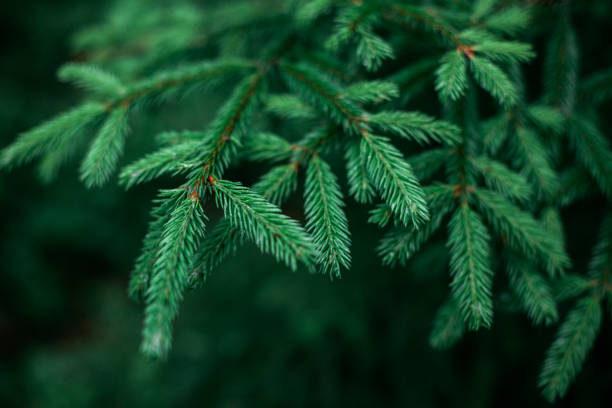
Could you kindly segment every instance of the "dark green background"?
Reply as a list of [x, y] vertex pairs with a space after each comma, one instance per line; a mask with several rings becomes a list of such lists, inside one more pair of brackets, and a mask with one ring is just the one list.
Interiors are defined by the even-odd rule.
[[[333, 283], [325, 276], [290, 272], [248, 245], [215, 272], [204, 288], [188, 293], [176, 325], [174, 348], [167, 363], [146, 362], [138, 352], [142, 309], [125, 295], [129, 272], [140, 247], [156, 186], [139, 187], [127, 193], [114, 186], [88, 191], [78, 181], [76, 164], [67, 167], [56, 181], [46, 186], [36, 178], [33, 165], [0, 174], [0, 407], [169, 406], [251, 407], [260, 406], [411, 406], [522, 407], [547, 405], [537, 389], [537, 375], [556, 328], [533, 328], [523, 314], [509, 313], [505, 278], [496, 279], [497, 305], [493, 330], [468, 334], [451, 352], [432, 351], [427, 342], [433, 316], [449, 290], [444, 244], [429, 245], [421, 258], [405, 268], [383, 268], [375, 254], [377, 227], [366, 224], [367, 212], [349, 199], [348, 213], [353, 234], [353, 268]], [[104, 2], [30, 1], [4, 6], [0, 16], [0, 147], [10, 143], [16, 135], [75, 103], [81, 95], [55, 79], [56, 68], [72, 57], [68, 46], [71, 32], [103, 17]], [[607, 314], [600, 335], [579, 377], [560, 406], [609, 406], [612, 396], [611, 320]], [[612, 33], [604, 27], [611, 8], [599, 1], [595, 9], [580, 12], [576, 18], [586, 72], [610, 63], [608, 39]], [[604, 205], [600, 198], [564, 210], [563, 218], [568, 228], [568, 247], [578, 270], [585, 267]], [[136, 118], [128, 147], [128, 159], [151, 147], [151, 137], [159, 124]], [[155, 112], [169, 122], [183, 123], [179, 104]], [[232, 170], [232, 178], [250, 182], [261, 169], [252, 170], [245, 164]], [[532, 90], [540, 88], [541, 57], [529, 70]], [[301, 202], [295, 198], [286, 211], [300, 218]], [[207, 98], [211, 113], [218, 102]]]

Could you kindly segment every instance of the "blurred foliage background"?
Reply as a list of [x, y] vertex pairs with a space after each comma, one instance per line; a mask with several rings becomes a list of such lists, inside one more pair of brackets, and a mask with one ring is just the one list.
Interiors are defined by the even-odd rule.
[[[428, 338], [434, 313], [447, 294], [449, 281], [444, 247], [434, 244], [406, 268], [383, 269], [375, 253], [376, 226], [366, 224], [367, 211], [350, 204], [347, 210], [353, 234], [353, 268], [340, 279], [332, 282], [324, 276], [292, 273], [248, 245], [213, 274], [204, 288], [188, 293], [175, 329], [176, 341], [167, 363], [147, 362], [138, 352], [142, 310], [126, 296], [127, 279], [145, 232], [151, 198], [166, 181], [124, 192], [118, 186], [88, 191], [78, 181], [75, 164], [62, 170], [57, 181], [46, 185], [37, 178], [34, 165], [0, 174], [0, 407], [150, 407], [203, 405], [213, 407], [300, 406], [458, 406], [465, 407], [540, 406], [546, 404], [537, 389], [537, 375], [555, 328], [533, 328], [524, 315], [507, 313], [513, 308], [508, 296], [499, 296], [493, 330], [470, 333], [452, 351], [440, 352], [429, 349]], [[3, 5], [0, 15], [1, 44], [0, 91], [0, 147], [9, 143], [16, 135], [73, 104], [80, 94], [54, 78], [56, 70], [63, 62], [83, 57], [71, 52], [70, 37], [76, 30], [101, 20], [109, 6], [108, 2], [52, 1], [33, 0]], [[153, 108], [153, 114], [136, 120], [124, 163], [139, 152], [152, 149], [152, 135], [161, 129], [198, 128], [213, 112], [223, 97], [196, 97], [185, 103]], [[612, 401], [611, 324], [605, 324], [581, 374], [560, 406], [605, 407]], [[601, 48], [612, 33], [606, 23], [612, 15], [609, 1], [593, 1], [575, 19], [584, 62], [581, 70], [588, 72], [595, 65], [610, 65], [610, 50]], [[568, 247], [576, 268], [585, 268], [603, 207], [602, 201], [594, 199], [566, 209], [562, 214], [567, 227]], [[232, 179], [252, 182], [260, 171], [243, 165], [233, 169]], [[541, 57], [527, 71], [536, 92], [540, 87]], [[294, 198], [286, 210], [299, 218], [303, 204]], [[602, 129], [610, 131], [609, 120]]]

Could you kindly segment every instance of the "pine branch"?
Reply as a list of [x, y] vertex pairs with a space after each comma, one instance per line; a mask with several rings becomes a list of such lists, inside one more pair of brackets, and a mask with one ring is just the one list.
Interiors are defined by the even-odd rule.
[[170, 175], [174, 176], [188, 172], [197, 166], [196, 158], [201, 154], [202, 141], [192, 140], [165, 147], [147, 155], [133, 163], [123, 168], [119, 176], [119, 183], [128, 189], [135, 185], [144, 183], [152, 180], [164, 175]]
[[368, 221], [369, 223], [376, 224], [381, 228], [386, 227], [393, 218], [393, 213], [391, 209], [388, 204], [384, 203], [380, 203], [374, 208], [369, 211], [370, 217], [369, 215]]
[[439, 349], [447, 349], [453, 346], [463, 335], [465, 330], [465, 326], [460, 308], [456, 301], [451, 297], [441, 305], [437, 312], [433, 322], [433, 326], [429, 339], [429, 343], [432, 348]]
[[204, 223], [206, 219], [197, 195], [187, 196], [183, 189], [167, 191], [167, 199], [177, 203], [175, 208], [169, 216], [163, 227], [150, 283], [146, 295], [145, 319], [141, 349], [144, 354], [156, 358], [165, 358], [171, 346], [172, 338], [172, 322], [177, 314], [183, 291], [186, 285], [193, 256], [200, 240], [204, 234]]
[[205, 179], [210, 175], [220, 176], [236, 154], [235, 148], [248, 130], [249, 119], [254, 108], [256, 97], [264, 77], [264, 71], [260, 70], [243, 80], [237, 85], [229, 99], [225, 103], [209, 127], [208, 136], [203, 142], [203, 154], [200, 160], [201, 171], [196, 171], [191, 175], [192, 185], [198, 182], [200, 178]]
[[594, 288], [597, 283], [586, 279], [582, 276], [571, 274], [566, 274], [555, 280], [553, 288], [554, 297], [557, 302], [561, 302], [570, 299], [575, 298]]
[[259, 247], [262, 252], [271, 254], [280, 262], [284, 263], [294, 271], [297, 267], [298, 260], [310, 268], [314, 251], [312, 242], [309, 236], [296, 221], [282, 214], [278, 207], [270, 203], [257, 193], [237, 183], [224, 180], [216, 180], [211, 184], [217, 205], [221, 208], [233, 227], [240, 229], [247, 237]]
[[473, 2], [472, 12], [470, 18], [474, 21], [479, 21], [483, 17], [489, 14], [494, 8], [496, 4], [497, 0], [477, 0]]
[[[189, 286], [194, 287], [203, 284], [208, 274], [219, 265], [240, 246], [244, 243], [245, 234], [239, 229], [234, 227], [227, 218], [222, 218], [207, 236], [198, 250], [189, 279]], [[297, 168], [294, 163], [289, 164], [277, 166], [261, 177], [260, 181], [253, 186], [253, 190], [259, 193], [266, 199], [279, 206], [297, 189]]]
[[567, 5], [563, 4], [561, 8], [561, 13], [556, 30], [552, 36], [547, 48], [544, 69], [546, 73], [545, 78], [545, 97], [546, 101], [560, 107], [563, 112], [568, 113], [573, 111], [576, 100], [578, 78], [579, 62], [580, 58], [576, 36], [570, 24], [568, 14]]
[[424, 193], [412, 171], [409, 164], [404, 160], [401, 154], [395, 147], [391, 145], [385, 137], [377, 136], [367, 133], [362, 134], [361, 151], [366, 159], [366, 167], [369, 175], [380, 195], [390, 207], [394, 214], [403, 225], [413, 224], [417, 226], [429, 219], [429, 214], [424, 197]]
[[492, 61], [503, 62], [507, 63], [514, 62], [527, 62], [536, 56], [529, 44], [511, 41], [502, 41], [488, 40], [479, 43], [473, 46], [473, 51], [474, 51]]
[[486, 156], [480, 156], [470, 160], [475, 169], [479, 171], [488, 187], [497, 191], [501, 194], [510, 199], [518, 201], [525, 201], [529, 199], [532, 193], [531, 187], [525, 178], [521, 175], [512, 171], [504, 164], [495, 160], [491, 159]]
[[374, 187], [369, 177], [366, 166], [366, 159], [361, 153], [360, 147], [359, 143], [354, 142], [349, 144], [349, 146], [346, 150], [345, 155], [348, 182], [350, 195], [353, 196], [356, 201], [363, 204], [371, 203], [376, 195]]
[[61, 67], [58, 73], [58, 77], [60, 80], [73, 83], [77, 86], [91, 93], [96, 97], [101, 98], [116, 98], [121, 96], [126, 93], [126, 88], [116, 76], [103, 70], [95, 65], [68, 63]]
[[531, 180], [538, 186], [544, 197], [549, 198], [553, 196], [559, 187], [559, 180], [557, 175], [553, 169], [549, 156], [546, 149], [538, 139], [537, 134], [530, 129], [520, 126], [516, 130], [516, 138], [513, 139], [513, 146], [515, 154], [515, 165], [523, 170], [527, 177]]
[[543, 262], [550, 274], [555, 274], [561, 272], [570, 265], [570, 261], [565, 252], [562, 242], [559, 237], [553, 235], [528, 213], [521, 210], [502, 196], [494, 192], [482, 189], [476, 189], [475, 195], [489, 222], [497, 232], [507, 239], [510, 245], [524, 254], [531, 259]]
[[116, 109], [110, 113], [90, 147], [89, 151], [81, 165], [80, 177], [87, 187], [101, 186], [110, 178], [116, 167], [124, 147], [126, 137], [129, 130], [127, 114], [127, 110], [123, 109]]
[[47, 150], [41, 157], [37, 168], [37, 172], [40, 178], [44, 183], [48, 183], [55, 179], [62, 165], [74, 157], [77, 152], [85, 149], [87, 142], [87, 129], [82, 129], [72, 134], [70, 138], [64, 137], [59, 139], [52, 149]]
[[454, 50], [446, 52], [440, 61], [440, 65], [436, 72], [436, 79], [435, 88], [443, 102], [450, 100], [455, 101], [459, 100], [465, 93], [467, 85], [467, 80], [466, 65], [463, 53], [457, 50]]
[[399, 90], [396, 83], [378, 80], [373, 80], [371, 81], [357, 82], [345, 88], [342, 95], [342, 99], [346, 99], [354, 103], [368, 104], [371, 103], [375, 104], [388, 101], [399, 96]]
[[556, 208], [551, 206], [543, 209], [541, 213], [540, 220], [545, 229], [551, 234], [556, 237], [561, 244], [562, 248], [565, 248], [565, 234], [559, 210]]
[[369, 71], [376, 71], [385, 59], [390, 59], [394, 58], [393, 50], [390, 45], [379, 36], [374, 33], [372, 27], [377, 21], [379, 16], [379, 8], [377, 4], [366, 4], [344, 7], [337, 16], [334, 33], [328, 39], [326, 46], [331, 49], [337, 50], [350, 40], [355, 40], [357, 44], [356, 54], [358, 59], [365, 68]]
[[192, 131], [187, 130], [183, 131], [166, 131], [159, 134], [155, 136], [155, 140], [158, 145], [164, 147], [181, 144], [187, 142], [201, 140], [205, 138], [206, 134], [204, 131]]
[[589, 272], [590, 276], [596, 278], [604, 293], [611, 293], [611, 288], [610, 275], [612, 272], [612, 215], [608, 214], [605, 218], [601, 225], [597, 243], [594, 249], [589, 266]]
[[173, 97], [184, 96], [200, 88], [208, 86], [220, 80], [252, 70], [254, 65], [251, 61], [234, 60], [209, 61], [182, 66], [175, 69], [159, 73], [149, 78], [140, 81], [128, 87], [122, 95], [106, 103], [106, 110], [111, 111], [118, 107], [134, 107], [144, 103], [148, 103]]
[[447, 214], [454, 208], [454, 186], [450, 185], [432, 185], [424, 188], [425, 196], [429, 207], [431, 211], [431, 220], [422, 227], [417, 229], [413, 227], [408, 229], [397, 227], [386, 233], [384, 237], [377, 248], [377, 252], [381, 256], [383, 265], [395, 267], [398, 263], [404, 267], [406, 263], [439, 228]]
[[491, 31], [514, 36], [526, 29], [531, 19], [530, 9], [524, 7], [512, 6], [495, 13], [488, 17], [484, 22], [484, 26]]
[[600, 132], [593, 122], [582, 116], [575, 115], [570, 118], [570, 126], [568, 134], [573, 146], [576, 150], [578, 159], [585, 167], [596, 181], [601, 191], [608, 197], [612, 198], [612, 153], [609, 142]]
[[517, 256], [513, 256], [508, 261], [507, 266], [507, 270], [510, 277], [510, 283], [511, 287], [521, 303], [522, 307], [536, 326], [544, 323], [547, 327], [558, 320], [558, 314], [555, 300], [548, 284], [544, 278], [536, 272], [529, 263], [523, 261]]
[[336, 178], [328, 164], [317, 155], [313, 155], [308, 163], [305, 192], [304, 194], [305, 200], [306, 228], [312, 235], [318, 254], [318, 262], [322, 267], [324, 273], [329, 273], [333, 276], [339, 277], [341, 267], [349, 269], [351, 260], [350, 249], [350, 237], [346, 216], [342, 208], [344, 204], [342, 200], [342, 194]]
[[328, 11], [334, 4], [334, 0], [312, 0], [300, 6], [297, 10], [295, 14], [295, 18], [299, 25], [305, 26], [311, 23], [317, 19], [321, 15]]
[[396, 72], [387, 78], [390, 81], [396, 83], [401, 91], [401, 102], [408, 101], [418, 94], [419, 94], [428, 89], [433, 79], [431, 73], [438, 65], [438, 58], [424, 58]]
[[470, 66], [474, 77], [481, 87], [491, 94], [503, 107], [508, 108], [513, 106], [517, 103], [519, 95], [514, 85], [507, 76], [498, 66], [486, 59], [474, 56], [470, 57]]
[[338, 86], [330, 81], [320, 72], [314, 68], [304, 64], [294, 65], [296, 64], [282, 63], [280, 65], [288, 84], [298, 95], [302, 97], [307, 104], [314, 106], [347, 131], [358, 132], [362, 119], [363, 112], [360, 108], [349, 101], [342, 98], [342, 91]]
[[480, 127], [482, 134], [482, 144], [485, 151], [491, 154], [497, 154], [501, 148], [508, 139], [510, 131], [510, 117], [505, 114], [501, 114], [483, 122]]
[[455, 145], [461, 141], [460, 133], [460, 129], [455, 125], [445, 121], [435, 119], [427, 115], [417, 112], [383, 111], [368, 116], [367, 119], [368, 124], [384, 132], [394, 134], [415, 141], [420, 144], [426, 144], [433, 141], [450, 145]]
[[209, 274], [221, 264], [226, 258], [235, 253], [240, 246], [244, 244], [245, 238], [245, 234], [239, 229], [234, 227], [227, 218], [222, 218], [215, 226], [202, 242], [196, 253], [187, 282], [188, 287], [193, 288], [202, 286], [205, 282]]
[[593, 296], [581, 299], [569, 314], [557, 333], [554, 341], [548, 350], [541, 374], [539, 384], [543, 389], [543, 393], [547, 400], [552, 402], [556, 399], [564, 396], [570, 384], [580, 369], [586, 357], [594, 342], [600, 327], [602, 316], [602, 312], [599, 298]]
[[476, 330], [482, 327], [488, 328], [492, 325], [493, 309], [491, 295], [492, 279], [493, 273], [490, 268], [489, 251], [489, 235], [479, 216], [465, 204], [458, 208], [450, 221], [447, 246], [450, 252], [450, 270], [452, 278], [451, 288], [453, 295], [459, 306], [465, 322], [470, 330]]
[[452, 149], [448, 148], [439, 148], [427, 150], [417, 155], [408, 158], [408, 162], [411, 166], [417, 178], [422, 181], [430, 178], [442, 168], [448, 161], [452, 153]]
[[280, 165], [271, 169], [268, 173], [261, 177], [260, 181], [253, 186], [253, 189], [275, 205], [279, 206], [288, 199], [290, 195], [296, 191], [298, 182], [297, 178], [298, 174], [298, 168], [296, 163], [288, 163], [290, 164]]
[[283, 138], [272, 133], [266, 132], [261, 132], [250, 136], [244, 145], [245, 154], [244, 155], [251, 160], [258, 161], [268, 161], [275, 162], [287, 160], [292, 156], [296, 149], [296, 147], [292, 145]]
[[167, 222], [169, 217], [174, 211], [177, 204], [175, 200], [167, 199], [167, 192], [162, 190], [159, 197], [153, 201], [154, 206], [151, 212], [151, 220], [149, 223], [148, 230], [143, 240], [142, 248], [139, 256], [136, 260], [134, 268], [131, 273], [129, 284], [128, 293], [131, 298], [136, 300], [140, 300], [144, 299], [153, 271], [163, 233], [163, 227]]
[[57, 145], [69, 140], [79, 131], [85, 127], [95, 122], [103, 116], [104, 112], [104, 108], [101, 104], [95, 103], [87, 103], [62, 114], [20, 135], [15, 142], [3, 149], [0, 156], [0, 168], [23, 164], [46, 152], [53, 150]]
[[555, 134], [561, 134], [565, 127], [565, 118], [561, 112], [561, 111], [555, 108], [544, 105], [535, 104], [527, 107], [527, 115], [529, 119], [536, 127], [545, 131], [550, 131]]
[[311, 119], [315, 117], [315, 113], [311, 106], [304, 103], [296, 96], [289, 94], [277, 94], [268, 96], [265, 101], [266, 109], [270, 112], [280, 117], [288, 119]]
[[585, 99], [590, 100], [598, 104], [607, 101], [612, 95], [612, 69], [607, 68], [590, 75], [580, 82], [580, 96]]

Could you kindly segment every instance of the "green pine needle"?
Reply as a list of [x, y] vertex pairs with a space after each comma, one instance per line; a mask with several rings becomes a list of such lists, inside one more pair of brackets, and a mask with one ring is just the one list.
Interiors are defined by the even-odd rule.
[[439, 95], [442, 101], [456, 101], [462, 97], [465, 93], [467, 85], [466, 63], [463, 53], [456, 50], [446, 52], [440, 61], [440, 65], [436, 72], [436, 79], [435, 88]]
[[308, 267], [311, 267], [314, 250], [311, 238], [296, 221], [282, 214], [279, 208], [254, 191], [243, 186], [239, 183], [223, 180], [215, 180], [212, 187], [217, 205], [223, 209], [225, 215], [233, 226], [241, 231], [265, 253], [271, 254], [280, 262], [284, 263], [294, 271], [297, 267], [297, 262], [300, 261]]
[[597, 336], [602, 318], [600, 299], [591, 296], [581, 299], [571, 311], [559, 329], [553, 343], [547, 352], [540, 377], [539, 384], [543, 389], [544, 396], [550, 402], [564, 396], [574, 378], [580, 369]]
[[328, 164], [316, 155], [309, 160], [306, 177], [306, 185], [304, 194], [305, 200], [306, 228], [312, 235], [318, 254], [318, 261], [324, 273], [329, 273], [333, 276], [340, 277], [341, 267], [349, 269], [351, 260], [350, 249], [350, 237], [347, 218], [342, 208], [344, 204], [342, 200], [342, 194], [336, 178]]
[[369, 177], [366, 166], [366, 159], [361, 153], [360, 147], [359, 143], [354, 142], [348, 145], [345, 155], [349, 193], [358, 202], [364, 204], [371, 203], [376, 195], [375, 189]]
[[381, 256], [383, 265], [392, 266], [400, 265], [405, 266], [407, 262], [439, 228], [447, 214], [454, 208], [454, 187], [450, 185], [435, 185], [424, 188], [426, 199], [431, 210], [431, 220], [424, 227], [416, 228], [412, 227], [406, 228], [396, 227], [386, 233], [377, 248], [377, 252]]
[[179, 304], [182, 299], [184, 289], [187, 285], [192, 259], [199, 242], [203, 236], [206, 217], [203, 212], [199, 198], [195, 192], [188, 196], [183, 189], [179, 189], [166, 192], [166, 199], [172, 202], [173, 209], [163, 226], [156, 256], [154, 261], [153, 272], [146, 293], [146, 300], [145, 317], [141, 349], [144, 354], [151, 357], [164, 359], [170, 350], [172, 339], [172, 323], [178, 312]]
[[470, 58], [470, 66], [474, 77], [481, 87], [491, 94], [503, 107], [508, 108], [513, 106], [517, 103], [519, 95], [516, 88], [505, 73], [496, 65], [492, 62], [484, 58], [474, 56]]
[[107, 181], [115, 170], [124, 147], [126, 137], [129, 129], [128, 122], [128, 114], [126, 109], [118, 108], [111, 112], [102, 126], [90, 147], [88, 152], [82, 163], [80, 171], [80, 177], [87, 187], [101, 186]]
[[2, 150], [0, 154], [0, 168], [23, 164], [51, 150], [55, 149], [57, 145], [69, 140], [80, 130], [103, 116], [105, 112], [104, 106], [98, 103], [87, 103], [62, 114], [20, 135], [15, 142]]
[[465, 322], [470, 330], [476, 330], [483, 327], [487, 328], [491, 327], [493, 316], [492, 291], [492, 279], [493, 273], [490, 268], [489, 237], [487, 230], [477, 213], [464, 204], [459, 207], [451, 219], [449, 225], [449, 233], [447, 245], [450, 252], [450, 271], [452, 278], [451, 288], [454, 297], [459, 306]]
[[475, 195], [489, 222], [497, 232], [503, 236], [509, 243], [513, 247], [520, 251], [532, 260], [543, 262], [550, 274], [554, 275], [563, 271], [570, 266], [570, 261], [564, 249], [561, 237], [552, 234], [530, 214], [520, 209], [501, 195], [492, 191], [483, 189], [476, 189]]
[[461, 339], [465, 331], [465, 324], [459, 306], [452, 297], [445, 302], [439, 308], [434, 319], [432, 328], [429, 339], [429, 343], [432, 348], [442, 350], [452, 347], [455, 343]]
[[525, 201], [529, 199], [532, 193], [532, 188], [526, 179], [520, 174], [516, 173], [509, 169], [506, 165], [502, 163], [484, 156], [480, 156], [473, 159], [472, 162], [483, 178], [488, 187], [496, 190], [507, 198], [518, 201]]
[[435, 119], [427, 115], [417, 112], [383, 111], [378, 113], [368, 116], [367, 121], [373, 127], [390, 134], [394, 134], [415, 141], [420, 144], [426, 144], [432, 142], [444, 143], [448, 145], [455, 145], [461, 141], [460, 133], [460, 129], [455, 125], [445, 121]]
[[517, 256], [513, 256], [507, 263], [507, 269], [510, 279], [510, 285], [512, 289], [517, 296], [524, 310], [535, 325], [545, 324], [546, 326], [550, 325], [558, 320], [557, 306], [550, 287], [547, 281], [528, 263], [521, 259]]
[[370, 178], [374, 183], [380, 195], [390, 207], [394, 214], [403, 225], [411, 224], [417, 226], [429, 220], [429, 214], [423, 192], [410, 166], [395, 147], [389, 143], [387, 138], [366, 133], [362, 136], [361, 149], [366, 161], [366, 167]]
[[91, 93], [96, 97], [111, 98], [115, 98], [120, 97], [125, 94], [126, 88], [116, 76], [101, 69], [93, 65], [68, 63], [60, 68], [58, 72], [58, 76], [60, 80], [73, 83], [77, 86]]

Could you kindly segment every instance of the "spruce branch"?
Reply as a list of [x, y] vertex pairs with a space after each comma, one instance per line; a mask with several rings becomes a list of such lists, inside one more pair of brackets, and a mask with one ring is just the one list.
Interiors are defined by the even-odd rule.
[[159, 247], [163, 232], [163, 228], [167, 221], [169, 216], [174, 210], [176, 203], [174, 200], [164, 199], [165, 195], [162, 191], [159, 198], [154, 200], [154, 205], [151, 211], [151, 220], [148, 226], [148, 231], [143, 239], [142, 248], [139, 256], [136, 260], [135, 265], [131, 273], [128, 288], [128, 294], [132, 299], [139, 300], [143, 300], [148, 288], [157, 256]]
[[207, 61], [188, 65], [156, 74], [151, 77], [137, 82], [130, 86], [119, 96], [107, 102], [105, 107], [108, 112], [118, 107], [133, 107], [147, 102], [179, 96], [183, 96], [199, 88], [209, 85], [215, 81], [252, 70], [254, 65], [251, 61], [233, 60]]
[[206, 218], [197, 194], [193, 193], [189, 195], [182, 189], [168, 191], [164, 193], [165, 199], [173, 202], [174, 209], [164, 224], [155, 259], [151, 279], [146, 292], [146, 301], [145, 316], [141, 349], [145, 355], [156, 358], [165, 358], [171, 346], [172, 338], [172, 323], [176, 316], [183, 292], [186, 286], [190, 267], [195, 250], [204, 234], [204, 225]]
[[342, 207], [344, 206], [342, 194], [336, 178], [328, 164], [317, 155], [313, 155], [308, 164], [306, 177], [305, 200], [306, 228], [312, 235], [318, 254], [318, 262], [321, 266], [324, 273], [330, 273], [332, 277], [340, 277], [341, 267], [349, 269], [351, 260], [350, 251], [350, 238], [347, 219]]
[[106, 182], [114, 171], [116, 167], [123, 150], [127, 133], [129, 129], [128, 124], [127, 109], [116, 109], [110, 113], [99, 131], [82, 163], [80, 173], [80, 177], [87, 187], [100, 186]]
[[455, 205], [454, 200], [454, 186], [450, 185], [433, 185], [424, 188], [425, 196], [431, 212], [431, 220], [425, 224], [425, 226], [417, 229], [413, 227], [403, 228], [398, 226], [390, 230], [383, 238], [377, 248], [377, 251], [382, 260], [383, 265], [394, 266], [398, 264], [405, 266], [408, 260], [412, 258], [415, 253], [419, 251], [423, 244], [438, 230], [446, 216], [451, 212]]
[[598, 185], [600, 190], [608, 197], [612, 197], [612, 152], [609, 142], [601, 133], [595, 124], [583, 116], [574, 115], [569, 118], [570, 127], [568, 132], [570, 140], [577, 153], [577, 158], [589, 172]]
[[63, 113], [19, 136], [16, 141], [2, 150], [0, 158], [0, 167], [9, 167], [13, 165], [18, 165], [26, 163], [38, 156], [53, 149], [59, 144], [66, 140], [70, 140], [73, 135], [88, 125], [93, 123], [104, 116], [104, 106], [98, 103], [87, 103], [64, 113]]
[[77, 86], [93, 94], [94, 97], [101, 98], [114, 98], [121, 97], [126, 91], [126, 87], [114, 74], [107, 72], [96, 66], [87, 64], [80, 64], [68, 63], [61, 67], [57, 74], [60, 80], [73, 83]]
[[518, 94], [514, 85], [503, 71], [496, 65], [492, 62], [484, 58], [473, 56], [470, 59], [470, 67], [475, 79], [481, 87], [491, 94], [503, 107], [508, 108], [514, 106], [518, 100]]
[[511, 6], [501, 10], [487, 17], [483, 23], [487, 29], [493, 32], [515, 36], [520, 32], [526, 29], [531, 19], [531, 12], [529, 8], [517, 6]]
[[464, 95], [467, 85], [467, 74], [465, 58], [462, 52], [458, 50], [453, 50], [446, 52], [440, 61], [440, 65], [436, 72], [436, 79], [435, 88], [443, 102], [448, 101], [457, 101]]
[[320, 110], [336, 123], [348, 131], [357, 132], [362, 121], [363, 112], [358, 106], [347, 100], [342, 98], [342, 91], [337, 85], [326, 79], [324, 75], [313, 67], [303, 64], [295, 65], [297, 64], [281, 63], [280, 67], [284, 73], [289, 86], [308, 103]]
[[366, 166], [366, 158], [361, 154], [360, 145], [356, 142], [351, 142], [346, 150], [345, 155], [349, 192], [357, 202], [365, 204], [372, 202], [376, 194], [375, 189], [368, 174]]
[[163, 175], [170, 175], [174, 176], [188, 172], [196, 166], [196, 159], [201, 152], [202, 141], [190, 140], [175, 145], [167, 146], [147, 155], [122, 169], [119, 176], [119, 183], [128, 189], [135, 185], [144, 183], [150, 181]]
[[512, 147], [515, 153], [514, 158], [514, 165], [522, 169], [526, 176], [538, 186], [544, 198], [550, 199], [559, 188], [559, 179], [553, 168], [548, 150], [545, 147], [538, 138], [538, 135], [532, 130], [522, 126], [516, 128], [516, 137], [511, 139]]
[[454, 298], [458, 304], [465, 322], [470, 330], [476, 330], [482, 327], [491, 327], [493, 315], [492, 294], [492, 279], [493, 273], [490, 268], [489, 237], [487, 230], [477, 213], [470, 209], [467, 204], [462, 204], [455, 212], [450, 221], [447, 246], [450, 252], [450, 271], [452, 278], [451, 288]]
[[430, 178], [433, 176], [447, 163], [453, 152], [451, 148], [443, 148], [430, 149], [407, 159], [418, 179], [422, 181]]
[[247, 132], [248, 119], [254, 108], [257, 93], [264, 78], [267, 67], [245, 78], [237, 85], [232, 94], [220, 110], [214, 121], [210, 124], [208, 134], [203, 143], [203, 154], [199, 161], [201, 166], [201, 172], [197, 171], [192, 174], [193, 184], [197, 183], [199, 178], [206, 179], [210, 175], [220, 176], [229, 164], [232, 157], [236, 154], [236, 150], [231, 148], [236, 146]]
[[507, 265], [507, 269], [510, 279], [510, 286], [520, 301], [521, 305], [535, 325], [539, 325], [543, 323], [548, 326], [558, 320], [558, 315], [556, 303], [551, 290], [545, 279], [527, 262], [515, 255], [508, 260]]
[[391, 82], [377, 80], [358, 82], [345, 88], [341, 97], [354, 103], [369, 104], [378, 104], [396, 98], [400, 95], [398, 87], [395, 83]]
[[[246, 236], [242, 231], [234, 226], [227, 218], [222, 218], [203, 241], [197, 252], [189, 279], [189, 286], [194, 287], [203, 284], [207, 276], [211, 272], [244, 243]], [[253, 186], [253, 190], [259, 193], [273, 204], [280, 206], [297, 188], [297, 166], [293, 163], [277, 166], [261, 177], [259, 182]]]
[[510, 199], [518, 201], [525, 201], [529, 199], [532, 193], [532, 189], [527, 180], [521, 174], [513, 172], [504, 164], [495, 160], [491, 159], [486, 156], [480, 156], [472, 159], [471, 162], [476, 170], [482, 175], [484, 180], [488, 187], [497, 191], [501, 194]]
[[552, 402], [558, 398], [563, 397], [577, 373], [581, 368], [584, 361], [595, 340], [601, 324], [602, 314], [600, 299], [590, 295], [580, 300], [568, 315], [556, 334], [555, 340], [546, 353], [546, 358], [540, 376], [539, 384], [547, 400]]
[[294, 271], [297, 267], [297, 261], [301, 262], [308, 267], [312, 267], [312, 259], [314, 252], [312, 241], [310, 237], [296, 221], [282, 214], [279, 208], [254, 191], [243, 186], [239, 183], [222, 180], [215, 180], [211, 182], [215, 201], [219, 207], [223, 209], [225, 215], [229, 220], [232, 226], [239, 229], [253, 242], [259, 247], [262, 252], [271, 254], [280, 262], [284, 263]]
[[367, 123], [373, 127], [383, 132], [393, 134], [415, 141], [420, 144], [426, 144], [432, 141], [449, 145], [454, 145], [460, 142], [460, 129], [452, 123], [440, 120], [436, 120], [432, 117], [418, 112], [382, 111], [375, 114], [368, 115], [367, 119]]
[[465, 329], [465, 325], [460, 307], [455, 300], [451, 297], [440, 306], [435, 316], [429, 339], [429, 343], [432, 348], [439, 349], [446, 349], [452, 347], [463, 336]]
[[570, 261], [565, 252], [562, 241], [559, 237], [549, 233], [541, 224], [528, 213], [521, 210], [498, 193], [483, 189], [476, 189], [474, 193], [490, 224], [500, 234], [507, 239], [510, 245], [535, 261], [541, 261], [552, 276], [563, 271], [570, 266]]
[[300, 98], [290, 94], [277, 94], [273, 95], [269, 95], [265, 101], [266, 109], [270, 112], [280, 117], [288, 119], [311, 119], [315, 117], [315, 113], [311, 106], [301, 101]]
[[245, 156], [254, 161], [269, 161], [274, 162], [287, 160], [293, 155], [297, 147], [292, 145], [285, 139], [275, 134], [268, 132], [261, 132], [250, 136], [244, 145]]
[[366, 133], [362, 134], [361, 150], [366, 159], [366, 167], [369, 175], [380, 195], [390, 207], [394, 214], [402, 224], [407, 225], [411, 224], [417, 226], [430, 219], [423, 192], [410, 166], [403, 158], [401, 154], [394, 146], [389, 143], [387, 138]]

